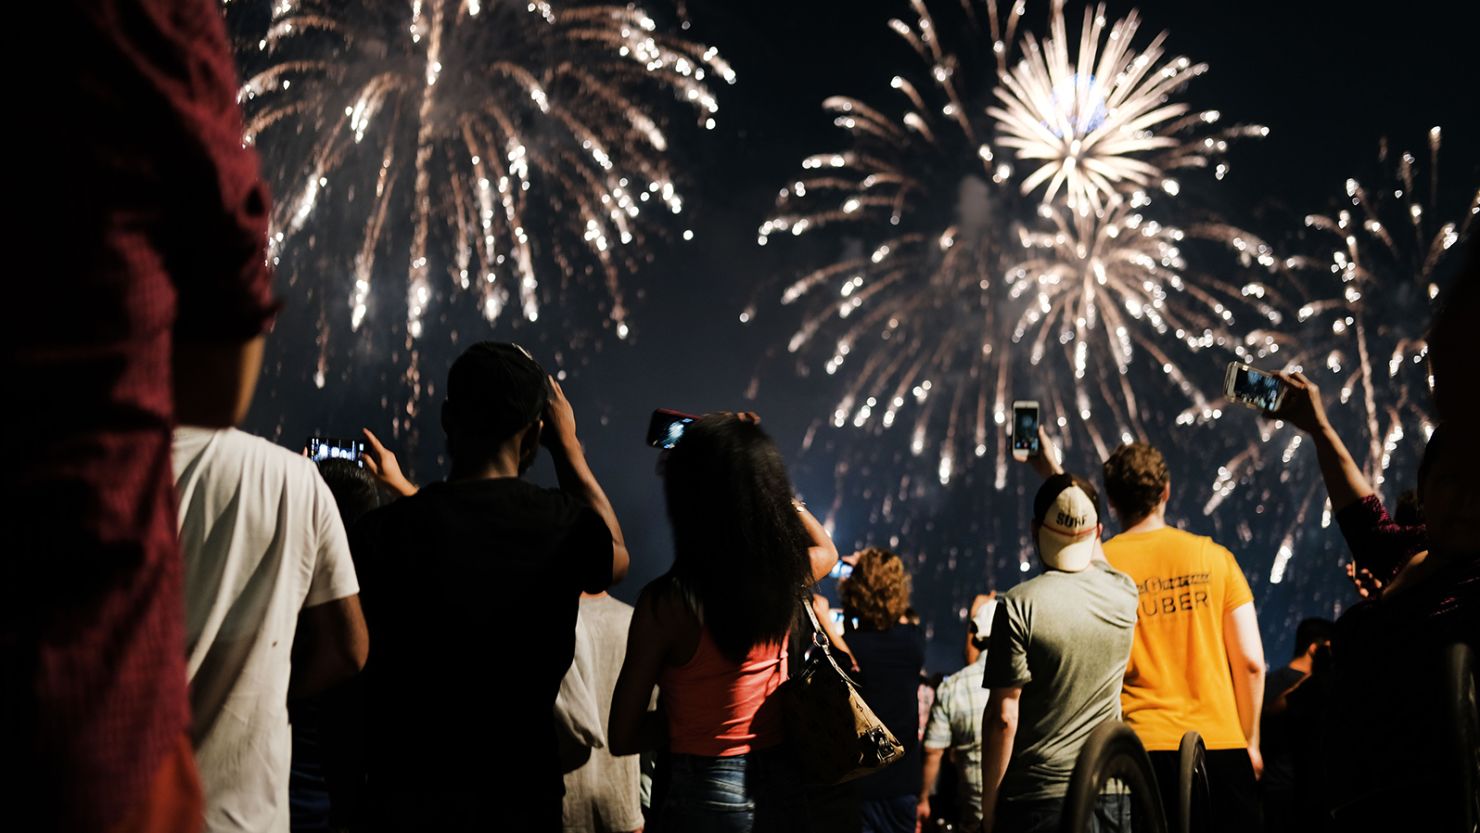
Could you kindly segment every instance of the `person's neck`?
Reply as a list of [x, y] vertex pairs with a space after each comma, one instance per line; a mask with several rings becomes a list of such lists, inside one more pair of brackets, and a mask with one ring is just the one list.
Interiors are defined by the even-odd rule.
[[1303, 674], [1307, 675], [1311, 673], [1312, 667], [1312, 660], [1310, 654], [1302, 654], [1291, 661], [1288, 667]]
[[494, 457], [473, 463], [465, 463], [454, 459], [448, 480], [451, 482], [511, 478], [518, 478], [521, 474], [519, 462], [519, 448], [515, 445], [502, 447]]
[[1165, 528], [1167, 525], [1165, 521], [1165, 504], [1159, 506], [1146, 516], [1124, 529], [1122, 533], [1138, 533], [1149, 532]]

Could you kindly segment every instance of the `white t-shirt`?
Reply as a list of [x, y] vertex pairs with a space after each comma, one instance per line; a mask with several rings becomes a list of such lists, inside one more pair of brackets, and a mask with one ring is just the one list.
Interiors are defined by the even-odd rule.
[[287, 706], [291, 651], [300, 610], [354, 595], [359, 591], [344, 529], [333, 496], [310, 460], [257, 437], [233, 429], [211, 430], [183, 427], [174, 432], [173, 455], [185, 584], [187, 655], [196, 761], [205, 796], [207, 831], [289, 831], [288, 785], [291, 745]]

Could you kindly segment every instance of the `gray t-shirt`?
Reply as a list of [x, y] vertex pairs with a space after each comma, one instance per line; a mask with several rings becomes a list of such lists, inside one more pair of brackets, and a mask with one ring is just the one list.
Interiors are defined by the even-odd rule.
[[994, 619], [983, 683], [989, 689], [1021, 687], [1018, 727], [1011, 756], [999, 793], [1001, 801], [1028, 801], [1064, 796], [1079, 752], [1090, 732], [1104, 721], [1120, 718], [1120, 692], [1132, 645], [1138, 592], [1132, 579], [1096, 561], [1080, 573], [1049, 571], [1004, 593]]

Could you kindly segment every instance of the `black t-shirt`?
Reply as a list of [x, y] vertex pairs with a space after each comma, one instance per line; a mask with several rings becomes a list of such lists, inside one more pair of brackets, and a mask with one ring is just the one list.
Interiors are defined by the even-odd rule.
[[[1294, 777], [1293, 770], [1290, 714], [1272, 715], [1265, 711], [1261, 716], [1260, 749], [1264, 764], [1263, 784], [1265, 788], [1293, 788]], [[1286, 665], [1270, 673], [1266, 679], [1262, 705], [1266, 711], [1274, 700], [1304, 678], [1305, 674]]]
[[924, 659], [924, 644], [921, 632], [917, 625], [895, 625], [886, 631], [849, 631], [844, 637], [859, 667], [857, 678], [863, 699], [906, 749], [904, 757], [881, 771], [858, 780], [857, 792], [861, 799], [886, 798], [918, 794], [921, 784], [921, 762], [919, 750], [919, 682]]
[[431, 484], [412, 496], [366, 515], [352, 530], [351, 540], [370, 637], [370, 657], [365, 671], [368, 700], [366, 736], [371, 791], [478, 793], [554, 805], [557, 820], [562, 784], [556, 756], [553, 708], [560, 682], [572, 661], [580, 594], [611, 583], [612, 537], [601, 516], [566, 493], [507, 478]]

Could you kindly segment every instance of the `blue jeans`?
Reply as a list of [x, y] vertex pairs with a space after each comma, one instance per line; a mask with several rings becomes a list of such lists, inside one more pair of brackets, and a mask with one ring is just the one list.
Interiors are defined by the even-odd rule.
[[861, 833], [914, 833], [916, 822], [917, 797], [912, 795], [888, 798], [868, 799], [861, 802], [860, 810], [862, 819]]
[[[1023, 802], [998, 802], [994, 828], [997, 833], [1058, 833], [1063, 807], [1063, 798], [1054, 798]], [[1124, 794], [1102, 794], [1098, 800], [1091, 827], [1094, 833], [1128, 833], [1132, 830], [1131, 819], [1131, 796]]]
[[804, 810], [797, 786], [799, 780], [789, 759], [778, 750], [763, 750], [738, 756], [710, 757], [676, 754], [670, 756], [667, 794], [660, 812], [660, 829], [669, 833], [780, 833], [797, 829]]

